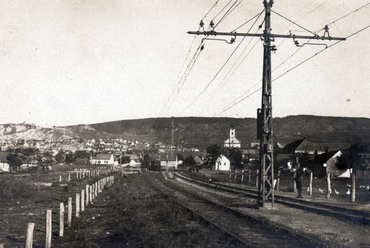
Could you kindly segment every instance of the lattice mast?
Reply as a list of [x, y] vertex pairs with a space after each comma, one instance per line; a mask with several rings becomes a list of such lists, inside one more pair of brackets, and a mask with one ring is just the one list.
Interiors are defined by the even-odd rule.
[[[312, 35], [297, 35], [293, 34], [285, 35], [275, 34], [271, 33], [271, 9], [273, 5], [273, 0], [264, 0], [265, 26], [262, 34], [241, 33], [233, 32], [217, 32], [213, 30], [201, 32], [199, 31], [189, 31], [188, 34], [211, 36], [231, 36], [233, 37], [229, 43], [230, 44], [234, 43], [237, 36], [241, 36], [260, 37], [263, 41], [264, 50], [263, 57], [262, 90], [261, 108], [257, 110], [257, 136], [260, 141], [260, 161], [258, 195], [258, 205], [264, 207], [266, 202], [267, 202], [271, 199], [273, 207], [274, 201], [274, 189], [273, 185], [274, 177], [274, 158], [273, 154], [274, 150], [273, 135], [272, 110], [272, 92], [271, 61], [271, 51], [276, 51], [275, 45], [271, 45], [271, 42], [274, 42], [275, 38], [289, 38], [293, 39], [296, 45], [300, 46], [297, 39], [330, 40], [345, 40], [345, 38], [333, 37], [329, 36], [328, 25], [324, 29], [325, 31], [323, 36], [320, 36], [315, 33]], [[205, 38], [203, 39], [216, 40], [211, 38]], [[204, 25], [202, 20], [200, 26]]]

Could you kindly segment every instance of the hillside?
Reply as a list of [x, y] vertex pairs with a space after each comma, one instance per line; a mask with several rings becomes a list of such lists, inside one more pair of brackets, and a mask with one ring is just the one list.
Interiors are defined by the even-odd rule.
[[[273, 122], [274, 126], [274, 133], [275, 141], [285, 144], [304, 137], [307, 135], [310, 141], [316, 142], [335, 143], [345, 143], [370, 142], [370, 119], [366, 118], [328, 117], [301, 115], [299, 116], [290, 116], [282, 118], [274, 118]], [[236, 136], [242, 143], [244, 147], [251, 142], [256, 141], [256, 119], [252, 118], [216, 118], [194, 117], [174, 118], [175, 133], [174, 131], [174, 143], [186, 147], [193, 147], [204, 148], [211, 144], [223, 144], [223, 141], [228, 138], [230, 126], [233, 126], [236, 130]], [[161, 141], [169, 144], [171, 139], [171, 118], [147, 118], [149, 119], [127, 120], [96, 124], [89, 125], [96, 130], [103, 132], [118, 134], [131, 134], [141, 135], [147, 138], [155, 139], [151, 141]]]
[[[34, 139], [38, 140], [49, 139], [59, 140], [76, 138], [89, 139], [112, 138], [112, 137], [130, 140], [138, 140], [149, 143], [162, 142], [165, 144], [170, 144], [171, 138], [171, 118], [148, 118], [144, 119], [126, 120], [86, 125], [78, 125], [61, 127], [47, 128], [40, 127], [30, 124], [6, 124], [0, 125], [0, 139]], [[317, 116], [299, 115], [301, 116], [290, 116], [282, 118], [274, 118], [273, 122], [274, 126], [274, 133], [275, 141], [284, 144], [308, 136], [310, 141], [316, 142], [337, 143], [345, 143], [370, 142], [370, 118], [325, 117]], [[195, 117], [183, 117], [181, 118], [174, 118], [174, 125], [175, 127], [174, 138], [175, 145], [181, 145], [185, 147], [195, 147], [203, 149], [212, 144], [223, 144], [223, 141], [228, 138], [230, 126], [233, 126], [236, 131], [236, 136], [242, 143], [243, 148], [251, 142], [256, 141], [256, 119], [252, 118], [217, 118]]]

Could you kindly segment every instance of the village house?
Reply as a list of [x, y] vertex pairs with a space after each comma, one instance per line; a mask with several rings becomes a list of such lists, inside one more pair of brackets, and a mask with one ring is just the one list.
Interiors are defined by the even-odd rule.
[[220, 157], [216, 160], [215, 165], [215, 170], [225, 171], [229, 171], [230, 169], [230, 161], [226, 156], [222, 155], [220, 155]]
[[9, 153], [7, 152], [0, 151], [0, 172], [8, 172], [10, 171], [10, 167], [9, 163], [6, 158], [7, 157]]
[[161, 167], [166, 169], [170, 168], [174, 168], [177, 169], [178, 167], [178, 157], [176, 153], [176, 149], [170, 148], [164, 153], [160, 154], [160, 163]]
[[331, 151], [317, 156], [310, 162], [310, 166], [314, 174], [314, 176], [323, 176], [329, 173], [330, 173], [331, 176], [340, 177], [344, 177], [348, 178], [350, 177], [350, 173], [349, 169], [345, 164], [341, 163], [340, 159], [339, 158], [343, 155], [341, 151]]
[[90, 160], [91, 164], [96, 165], [114, 165], [115, 163], [114, 154], [99, 154]]

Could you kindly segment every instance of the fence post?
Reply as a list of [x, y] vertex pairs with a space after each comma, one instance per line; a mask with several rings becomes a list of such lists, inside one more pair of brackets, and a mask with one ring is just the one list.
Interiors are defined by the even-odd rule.
[[245, 183], [244, 182], [244, 170], [242, 170], [241, 173], [241, 184]]
[[94, 199], [93, 195], [92, 191], [93, 193], [93, 187], [94, 186], [90, 185], [89, 194], [90, 199], [90, 203], [92, 203], [93, 198]]
[[330, 198], [331, 184], [330, 177], [330, 173], [327, 173], [327, 193], [326, 197], [329, 198]]
[[310, 180], [309, 191], [309, 195], [312, 196], [313, 182], [313, 173], [311, 170], [310, 175]]
[[71, 227], [72, 215], [72, 197], [68, 197], [68, 227]]
[[249, 170], [248, 173], [248, 183], [250, 186], [251, 180], [251, 170]]
[[94, 191], [95, 197], [97, 197], [98, 189], [98, 184], [96, 181], [95, 184]]
[[279, 191], [280, 187], [280, 181], [281, 175], [281, 171], [279, 168], [277, 176], [277, 180], [276, 191]]
[[62, 176], [60, 174], [59, 178], [59, 182], [62, 182]]
[[351, 202], [355, 202], [355, 180], [356, 176], [355, 178], [355, 172], [354, 174], [352, 168], [351, 171]]
[[75, 217], [79, 217], [80, 207], [80, 194], [78, 193], [76, 193], [76, 206], [75, 213]]
[[69, 173], [68, 176], [68, 182], [70, 182], [70, 178], [71, 178]]
[[83, 188], [81, 191], [81, 211], [82, 213], [85, 209], [85, 207], [83, 206], [85, 206], [84, 202], [85, 198], [85, 191]]
[[51, 248], [51, 244], [52, 230], [52, 210], [47, 210], [46, 215], [46, 235], [45, 248]]
[[[33, 234], [35, 223], [28, 223], [27, 231], [26, 242], [26, 248], [32, 248], [33, 244]], [[3, 244], [0, 244], [0, 248], [1, 246]]]
[[60, 203], [60, 212], [59, 225], [60, 229], [59, 232], [59, 236], [62, 237], [64, 236], [64, 203], [62, 203], [64, 202]]
[[259, 185], [259, 171], [257, 168], [256, 173], [256, 187], [260, 186]]
[[88, 206], [89, 202], [89, 185], [86, 185], [86, 191], [85, 189], [86, 195], [86, 206]]

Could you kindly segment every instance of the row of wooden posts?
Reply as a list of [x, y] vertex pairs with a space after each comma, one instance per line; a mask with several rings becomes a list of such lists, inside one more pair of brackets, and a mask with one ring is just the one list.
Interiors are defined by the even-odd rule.
[[[107, 174], [116, 170], [112, 169], [108, 169], [104, 171], [98, 170], [89, 170], [81, 171], [83, 170], [77, 171], [75, 171], [76, 177], [76, 179], [88, 178], [93, 177], [99, 176], [100, 174], [105, 173]], [[71, 179], [71, 174], [69, 172], [67, 179], [66, 179], [69, 183]], [[59, 181], [62, 182], [63, 180], [63, 178], [61, 174], [59, 177]]]
[[[229, 172], [229, 180], [232, 182], [233, 178], [236, 183], [238, 176], [238, 174], [241, 175], [241, 181], [242, 185], [245, 181], [249, 183], [250, 184], [251, 183], [252, 171], [250, 170], [241, 170], [240, 174], [231, 170]], [[351, 172], [351, 196], [350, 200], [351, 202], [355, 202], [355, 174]], [[326, 196], [328, 198], [330, 198], [331, 190], [331, 177], [330, 173], [327, 173], [326, 177], [327, 181], [327, 185]], [[279, 170], [278, 172], [277, 179], [274, 180], [274, 187], [278, 192], [280, 189], [280, 181], [281, 171]], [[313, 173], [311, 170], [310, 175], [310, 180], [309, 187], [308, 192], [309, 190], [309, 195], [312, 196], [313, 182]], [[259, 181], [259, 170], [256, 170], [255, 177], [255, 186], [258, 187]], [[296, 183], [293, 179], [293, 192], [297, 192]], [[295, 177], [295, 171], [293, 174], [293, 178]], [[247, 176], [248, 180], [246, 181]], [[234, 178], [233, 177], [234, 174]]]
[[[96, 196], [97, 198], [98, 193], [101, 193], [105, 186], [111, 186], [114, 182], [114, 176], [112, 175], [103, 178], [90, 185], [86, 185], [86, 188], [81, 190], [81, 193], [76, 193], [75, 200], [75, 217], [78, 218], [81, 212], [85, 211], [85, 207], [92, 203]], [[46, 211], [46, 227], [45, 248], [51, 248], [52, 226], [52, 210], [48, 209]], [[65, 212], [65, 207], [62, 201], [59, 208], [59, 236], [62, 237], [64, 236]], [[26, 241], [26, 248], [32, 248], [33, 244], [33, 234], [35, 223], [28, 223]], [[100, 171], [78, 171], [76, 174], [76, 178], [79, 179], [87, 177], [94, 177], [100, 174]], [[67, 216], [67, 223], [68, 227], [71, 227], [73, 206], [72, 205], [72, 197], [68, 197]], [[67, 181], [70, 181], [70, 173], [67, 179]], [[62, 179], [60, 176], [60, 182]]]

